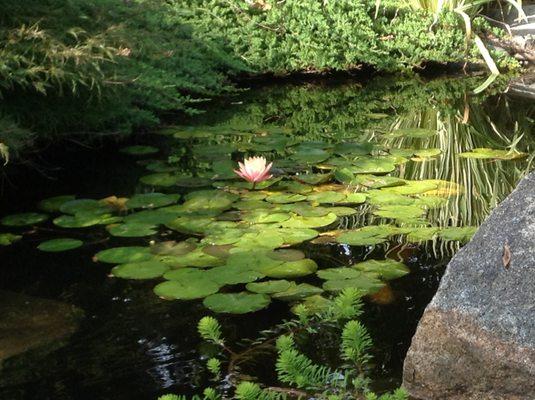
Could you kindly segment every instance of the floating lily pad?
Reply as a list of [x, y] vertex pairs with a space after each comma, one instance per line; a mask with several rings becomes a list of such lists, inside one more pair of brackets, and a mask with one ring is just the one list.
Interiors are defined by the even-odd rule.
[[294, 176], [293, 178], [301, 182], [312, 185], [316, 185], [322, 183], [328, 182], [332, 177], [332, 176], [333, 175], [325, 173], [327, 174], [299, 174]]
[[434, 190], [438, 188], [438, 184], [432, 181], [405, 181], [405, 185], [393, 187], [385, 188], [381, 190], [384, 192], [393, 193], [403, 195], [411, 195], [422, 194]]
[[368, 202], [373, 205], [383, 206], [387, 206], [391, 205], [396, 206], [404, 206], [411, 205], [415, 203], [414, 199], [404, 195], [396, 193], [387, 192], [383, 190], [371, 190], [367, 192]]
[[0, 233], [0, 246], [7, 246], [21, 239], [23, 237], [22, 236], [9, 233]]
[[405, 206], [401, 205], [387, 205], [385, 206], [381, 206], [379, 210], [373, 212], [373, 214], [384, 218], [388, 218], [393, 219], [404, 222], [411, 221], [415, 221], [419, 219], [423, 215], [425, 211], [421, 207], [414, 205], [409, 205]]
[[357, 270], [374, 274], [385, 280], [397, 279], [408, 274], [411, 271], [402, 263], [394, 260], [388, 259], [383, 260], [369, 260], [355, 264], [353, 267]]
[[150, 248], [150, 252], [154, 254], [161, 255], [181, 256], [187, 254], [196, 249], [196, 244], [189, 241], [183, 241], [179, 242], [173, 241], [165, 241], [152, 245]]
[[407, 234], [407, 238], [406, 238], [408, 242], [421, 242], [425, 241], [432, 240], [439, 231], [439, 228], [433, 227], [421, 227], [417, 228], [411, 228]]
[[253, 224], [257, 224], [278, 223], [288, 220], [292, 216], [288, 213], [276, 212], [265, 210], [267, 211], [261, 210], [255, 210], [257, 211], [252, 211], [242, 214], [242, 220]]
[[276, 260], [283, 261], [297, 261], [305, 258], [305, 254], [300, 250], [294, 249], [281, 249], [271, 252], [267, 252], [267, 256]]
[[188, 282], [178, 281], [168, 281], [158, 284], [154, 289], [154, 293], [160, 297], [166, 299], [191, 300], [204, 298], [218, 292], [220, 287], [218, 284], [209, 280], [199, 279], [194, 279]]
[[323, 289], [327, 291], [341, 291], [347, 288], [353, 288], [361, 290], [364, 294], [371, 294], [376, 292], [381, 289], [385, 284], [373, 276], [362, 273], [358, 278], [335, 280], [330, 280], [326, 281], [323, 285]]
[[63, 195], [61, 196], [57, 196], [42, 200], [37, 207], [42, 210], [48, 212], [59, 212], [62, 205], [67, 202], [75, 199], [75, 195]]
[[245, 292], [238, 293], [214, 294], [206, 298], [203, 303], [207, 308], [217, 313], [243, 314], [260, 310], [268, 306], [271, 301], [270, 297], [264, 294], [252, 294]]
[[169, 187], [175, 185], [180, 177], [172, 174], [168, 172], [160, 172], [162, 173], [157, 173], [144, 176], [140, 178], [140, 182], [141, 182], [147, 185], [152, 186]]
[[221, 258], [215, 257], [204, 252], [202, 247], [198, 247], [198, 248], [186, 254], [178, 256], [168, 255], [160, 255], [159, 258], [160, 260], [170, 266], [178, 268], [179, 267], [196, 267], [205, 268], [219, 266], [224, 264], [225, 260]]
[[135, 223], [131, 222], [133, 223], [129, 223], [114, 225], [112, 225], [107, 228], [109, 233], [114, 236], [121, 237], [142, 237], [149, 236], [153, 235], [157, 233], [156, 226], [149, 224], [139, 223]]
[[170, 268], [163, 263], [155, 260], [147, 261], [130, 263], [122, 264], [113, 268], [111, 272], [115, 277], [126, 279], [137, 279], [135, 280], [154, 279], [160, 277]]
[[249, 283], [246, 285], [246, 289], [251, 292], [255, 293], [264, 294], [270, 294], [274, 293], [283, 292], [289, 289], [291, 285], [290, 281], [284, 280], [272, 280], [268, 281], [253, 283]]
[[161, 209], [151, 210], [145, 210], [136, 212], [128, 215], [123, 219], [125, 223], [139, 223], [153, 225], [157, 225], [166, 224], [170, 223], [180, 216], [185, 212], [169, 210], [162, 208]]
[[363, 193], [358, 193], [354, 192], [356, 193], [346, 193], [346, 197], [343, 203], [354, 204], [360, 204], [365, 202], [366, 200], [366, 195]]
[[243, 283], [248, 283], [253, 282], [264, 277], [265, 275], [259, 271], [251, 270], [244, 270], [238, 267], [230, 265], [224, 265], [219, 267], [213, 268], [209, 270], [209, 275], [210, 279], [222, 285], [231, 285]]
[[119, 247], [107, 249], [99, 252], [95, 255], [95, 260], [100, 262], [116, 264], [133, 263], [151, 260], [154, 256], [150, 251], [150, 247], [132, 246], [127, 247]]
[[360, 156], [370, 154], [373, 149], [373, 144], [369, 142], [359, 143], [350, 143], [344, 142], [346, 143], [340, 143], [335, 146], [333, 150], [335, 154], [352, 156]]
[[154, 154], [159, 152], [157, 151], [159, 151], [157, 147], [149, 146], [142, 146], [139, 145], [135, 146], [131, 146], [125, 147], [121, 149], [121, 153], [129, 154], [135, 156], [145, 156], [149, 154]]
[[54, 239], [43, 242], [39, 244], [37, 248], [42, 251], [47, 252], [60, 252], [75, 249], [80, 247], [83, 245], [83, 241], [75, 239], [65, 238], [57, 238], [59, 239]]
[[291, 193], [277, 193], [267, 197], [266, 200], [267, 201], [271, 203], [280, 204], [294, 203], [306, 200], [308, 198], [307, 197], [299, 194]]
[[[307, 195], [307, 200], [311, 202], [320, 203], [335, 203], [344, 201], [346, 199], [346, 195], [342, 193], [331, 191], [327, 191], [323, 192], [320, 192]], [[365, 196], [364, 199], [365, 201]]]
[[327, 151], [323, 149], [316, 148], [312, 148], [306, 147], [308, 148], [301, 148], [295, 153], [291, 155], [291, 158], [297, 162], [301, 163], [312, 164], [316, 164], [326, 160], [331, 154]]
[[318, 236], [319, 234], [318, 232], [312, 229], [302, 228], [279, 228], [277, 231], [280, 236], [282, 237], [284, 244], [289, 245], [294, 245], [299, 244], [306, 241], [311, 240]]
[[133, 196], [126, 202], [126, 206], [130, 209], [143, 208], [156, 208], [166, 206], [175, 203], [179, 200], [180, 196], [179, 194], [148, 193], [144, 194], [137, 194]]
[[[386, 226], [382, 225], [380, 226], [370, 226], [351, 231], [344, 232], [335, 238], [338, 243], [353, 245], [356, 246], [361, 246], [376, 245], [387, 241], [387, 239], [390, 234], [389, 230]], [[379, 227], [386, 227], [383, 229]]]
[[54, 219], [53, 221], [54, 225], [64, 228], [84, 228], [102, 224], [121, 222], [121, 218], [115, 217], [110, 214], [79, 213], [73, 216], [71, 215], [63, 215]]
[[353, 179], [350, 184], [359, 184], [367, 187], [373, 189], [379, 189], [387, 187], [401, 186], [406, 184], [405, 180], [400, 178], [388, 176], [378, 176], [367, 174], [355, 175], [354, 181]]
[[326, 214], [328, 215], [317, 217], [307, 217], [296, 215], [293, 216], [288, 220], [281, 223], [281, 227], [292, 228], [317, 228], [329, 225], [333, 223], [337, 220], [337, 216], [333, 213]]
[[339, 182], [345, 184], [349, 184], [355, 179], [355, 175], [349, 168], [343, 167], [336, 168], [334, 172], [334, 178]]
[[307, 195], [308, 193], [312, 192], [313, 188], [312, 186], [296, 181], [284, 181], [279, 183], [276, 189], [280, 189], [289, 192], [303, 195]]
[[347, 167], [349, 171], [355, 174], [364, 174], [385, 173], [393, 172], [396, 168], [396, 163], [390, 158], [382, 157], [366, 157], [358, 158], [351, 166]]
[[18, 227], [34, 225], [45, 221], [48, 219], [48, 215], [40, 213], [29, 212], [27, 213], [14, 214], [3, 217], [0, 221], [4, 226]]
[[284, 301], [294, 301], [303, 299], [310, 296], [319, 294], [323, 293], [323, 289], [317, 287], [306, 283], [298, 284], [292, 282], [289, 288], [284, 291], [272, 294], [272, 298]]
[[335, 280], [350, 279], [359, 278], [363, 273], [352, 268], [342, 267], [339, 268], [331, 268], [319, 270], [317, 273], [318, 277], [324, 280]]
[[443, 228], [439, 233], [439, 237], [444, 240], [449, 240], [460, 241], [461, 243], [465, 243], [469, 241], [476, 232], [478, 227], [470, 226], [466, 227], [451, 227]]
[[495, 149], [487, 148], [476, 148], [469, 152], [465, 152], [458, 155], [465, 158], [484, 159], [509, 160], [519, 159], [527, 157], [529, 154], [521, 152]]
[[84, 213], [97, 215], [98, 214], [105, 214], [110, 212], [111, 208], [102, 202], [92, 199], [77, 199], [65, 202], [60, 206], [60, 210], [62, 213], [74, 215], [75, 214], [80, 214]]
[[269, 268], [262, 269], [262, 271], [267, 277], [274, 278], [295, 278], [309, 275], [315, 273], [318, 267], [314, 260], [308, 259], [304, 259], [296, 261], [285, 262], [277, 266]]
[[190, 212], [196, 212], [214, 210], [222, 211], [228, 209], [235, 201], [239, 199], [237, 195], [219, 190], [201, 190], [203, 191], [190, 192], [185, 198], [186, 200], [182, 206], [186, 210]]
[[[298, 310], [302, 312], [304, 311], [306, 315], [312, 315], [320, 313], [325, 311], [329, 309], [332, 305], [332, 300], [326, 298], [320, 295], [314, 295], [304, 299], [304, 301], [293, 306], [291, 310], [294, 314], [297, 313]], [[303, 306], [305, 307], [298, 307]]]

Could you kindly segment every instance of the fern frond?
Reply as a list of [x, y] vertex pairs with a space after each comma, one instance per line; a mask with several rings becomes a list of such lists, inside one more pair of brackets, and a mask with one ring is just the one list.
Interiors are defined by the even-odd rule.
[[362, 367], [372, 358], [368, 353], [373, 344], [368, 331], [358, 320], [351, 320], [345, 324], [342, 334], [341, 355], [344, 360], [351, 361], [360, 367]]
[[214, 389], [210, 388], [206, 388], [203, 393], [204, 397], [204, 400], [221, 400], [221, 397]]
[[308, 389], [318, 389], [326, 386], [329, 384], [333, 384], [334, 378], [338, 376], [339, 374], [327, 367], [314, 364], [309, 358], [294, 349], [280, 351], [276, 364], [276, 370], [280, 381], [286, 383], [295, 385], [299, 388]]
[[203, 317], [198, 324], [198, 331], [201, 337], [205, 340], [219, 345], [223, 345], [224, 341], [222, 338], [221, 327], [219, 323], [215, 318], [211, 317]]
[[220, 378], [221, 370], [221, 363], [219, 359], [215, 358], [210, 358], [207, 362], [207, 368], [214, 377], [216, 379]]
[[295, 343], [292, 335], [282, 335], [277, 339], [276, 344], [277, 351], [280, 353], [281, 352], [295, 349]]

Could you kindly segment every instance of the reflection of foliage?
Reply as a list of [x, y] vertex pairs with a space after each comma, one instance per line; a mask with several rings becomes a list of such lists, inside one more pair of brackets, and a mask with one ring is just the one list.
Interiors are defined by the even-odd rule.
[[[345, 399], [364, 395], [367, 399], [402, 400], [407, 398], [406, 392], [400, 388], [392, 394], [387, 393], [379, 397], [368, 389], [369, 381], [365, 373], [371, 357], [369, 353], [372, 343], [366, 328], [358, 321], [352, 318], [361, 314], [362, 303], [359, 299], [363, 294], [354, 289], [346, 289], [329, 303], [330, 305], [319, 311], [313, 312], [302, 304], [299, 308], [298, 318], [284, 323], [268, 331], [263, 332], [263, 336], [249, 345], [245, 350], [236, 352], [224, 345], [220, 335], [221, 329], [218, 322], [212, 317], [204, 317], [198, 324], [200, 336], [219, 346], [226, 356], [228, 367], [225, 381], [230, 382], [235, 388], [234, 398], [240, 400], [256, 400], [260, 399], [271, 400], [292, 398]], [[323, 365], [317, 364], [299, 350], [296, 339], [315, 333], [326, 327], [334, 327], [341, 335], [340, 359], [351, 363], [337, 370]], [[259, 384], [240, 380], [238, 367], [243, 364], [253, 362], [256, 357], [275, 350], [277, 354], [276, 368], [279, 381], [291, 387], [274, 387], [262, 388]], [[215, 363], [213, 357], [208, 361], [207, 369], [212, 370]], [[212, 391], [213, 396], [218, 396]]]

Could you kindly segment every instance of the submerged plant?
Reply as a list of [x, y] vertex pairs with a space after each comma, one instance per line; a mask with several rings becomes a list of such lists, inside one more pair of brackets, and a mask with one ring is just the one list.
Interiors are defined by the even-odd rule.
[[[262, 332], [262, 337], [249, 343], [241, 350], [232, 349], [225, 345], [221, 336], [222, 329], [218, 321], [212, 317], [203, 317], [197, 326], [201, 338], [220, 347], [223, 357], [207, 359], [206, 367], [216, 379], [222, 379], [234, 387], [234, 400], [278, 400], [294, 398], [326, 400], [363, 398], [381, 400], [407, 400], [407, 392], [401, 388], [392, 393], [378, 395], [369, 390], [370, 380], [366, 373], [369, 365], [372, 342], [366, 327], [356, 319], [362, 312], [361, 292], [350, 287], [328, 301], [328, 305], [321, 311], [315, 311], [309, 306], [302, 304], [297, 309], [298, 318], [283, 323], [272, 329]], [[325, 328], [336, 329], [340, 338], [340, 360], [350, 362], [338, 369], [316, 363], [300, 351], [297, 341], [310, 334], [314, 334]], [[255, 362], [258, 356], [264, 358], [268, 352], [275, 352], [277, 356], [275, 368], [280, 382], [286, 386], [263, 388], [261, 384], [240, 379], [242, 366]], [[219, 398], [217, 392], [207, 388], [204, 392], [205, 399]], [[226, 377], [222, 371], [226, 364]], [[159, 400], [168, 400], [165, 396]], [[212, 396], [208, 398], [207, 391]]]
[[239, 170], [235, 170], [234, 172], [241, 177], [247, 181], [253, 183], [253, 188], [256, 183], [264, 181], [269, 179], [273, 176], [269, 173], [273, 164], [273, 163], [267, 164], [267, 160], [263, 157], [251, 157], [249, 158], [245, 158], [243, 163], [239, 161]]

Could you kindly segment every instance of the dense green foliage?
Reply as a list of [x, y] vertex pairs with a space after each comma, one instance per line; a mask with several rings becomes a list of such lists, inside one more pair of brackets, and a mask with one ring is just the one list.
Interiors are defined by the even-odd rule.
[[[137, 0], [127, 1], [105, 0], [30, 0], [22, 2], [0, 0], [0, 94], [4, 99], [0, 112], [0, 142], [14, 151], [30, 141], [32, 131], [41, 134], [67, 133], [73, 135], [101, 132], [121, 133], [154, 126], [178, 112], [182, 115], [198, 112], [198, 102], [235, 90], [228, 79], [239, 74], [314, 72], [357, 69], [364, 65], [383, 71], [399, 71], [422, 67], [428, 62], [455, 63], [479, 60], [473, 46], [466, 47], [464, 30], [459, 16], [447, 11], [436, 17], [430, 12], [411, 10], [402, 3], [346, 0], [325, 2], [318, 0], [304, 2], [295, 0], [247, 2], [243, 0], [197, 0], [177, 1]], [[484, 23], [474, 21], [473, 30], [485, 29]]]

